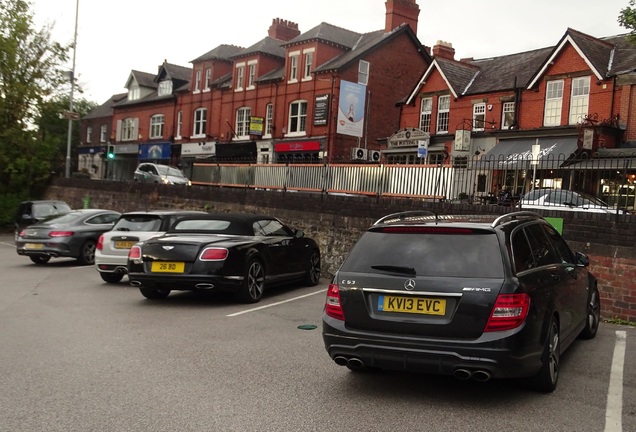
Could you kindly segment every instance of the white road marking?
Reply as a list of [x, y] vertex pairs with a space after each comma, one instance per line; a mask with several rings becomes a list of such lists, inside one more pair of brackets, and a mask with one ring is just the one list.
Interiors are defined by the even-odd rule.
[[10, 243], [0, 242], [1, 246], [2, 245], [13, 247], [15, 248], [15, 243]]
[[245, 310], [231, 314], [225, 316], [229, 317], [233, 317], [244, 314], [256, 311], [275, 306], [301, 299], [307, 297], [317, 294], [323, 293], [327, 291], [327, 289], [323, 289], [318, 291], [292, 298], [282, 301]]
[[606, 411], [605, 432], [622, 432], [622, 400], [624, 360], [626, 348], [626, 331], [616, 331], [616, 338], [611, 369], [608, 392]]

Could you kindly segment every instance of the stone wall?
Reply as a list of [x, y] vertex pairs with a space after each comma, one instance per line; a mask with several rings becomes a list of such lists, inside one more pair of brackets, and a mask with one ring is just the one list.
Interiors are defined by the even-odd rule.
[[[377, 198], [230, 188], [171, 186], [88, 180], [55, 178], [46, 193], [46, 198], [66, 200], [73, 208], [81, 208], [87, 199], [91, 208], [105, 208], [122, 211], [161, 209], [173, 208], [203, 210], [210, 212], [242, 212], [266, 214], [276, 216], [289, 225], [302, 230], [319, 243], [322, 254], [324, 278], [333, 275], [363, 231], [377, 219], [387, 214], [410, 210], [429, 210], [443, 214], [502, 214], [511, 209], [496, 206], [440, 203], [422, 200]], [[636, 219], [626, 215], [617, 220], [615, 216], [575, 212], [551, 212], [544, 212], [546, 216], [564, 218], [563, 235], [573, 249], [589, 254], [591, 261], [591, 271], [597, 276], [601, 293], [604, 318], [636, 322]]]

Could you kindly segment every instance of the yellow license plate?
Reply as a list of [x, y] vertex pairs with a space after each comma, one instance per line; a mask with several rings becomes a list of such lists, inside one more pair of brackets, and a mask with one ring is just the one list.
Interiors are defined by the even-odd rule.
[[185, 263], [183, 262], [153, 262], [151, 266], [151, 271], [154, 272], [179, 273], [184, 273]]
[[377, 310], [383, 312], [395, 312], [432, 315], [445, 315], [446, 300], [442, 299], [415, 297], [410, 297], [388, 296], [380, 295], [378, 299]]
[[44, 244], [38, 243], [26, 243], [24, 246], [25, 249], [36, 250], [42, 249], [44, 248]]
[[117, 249], [129, 249], [138, 242], [134, 241], [115, 241], [114, 246]]

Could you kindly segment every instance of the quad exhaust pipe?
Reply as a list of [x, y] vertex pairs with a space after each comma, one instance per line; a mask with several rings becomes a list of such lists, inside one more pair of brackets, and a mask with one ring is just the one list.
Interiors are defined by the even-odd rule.
[[458, 368], [453, 371], [453, 375], [456, 379], [461, 380], [467, 380], [472, 379], [479, 382], [484, 382], [488, 381], [492, 378], [492, 374], [489, 371], [480, 369], [476, 370], [471, 370], [462, 368]]

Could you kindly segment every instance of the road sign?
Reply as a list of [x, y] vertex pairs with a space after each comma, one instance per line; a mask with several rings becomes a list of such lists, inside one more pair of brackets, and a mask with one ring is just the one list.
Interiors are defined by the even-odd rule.
[[62, 116], [64, 119], [75, 120], [79, 120], [80, 118], [80, 116], [78, 112], [74, 112], [65, 110], [62, 115]]

